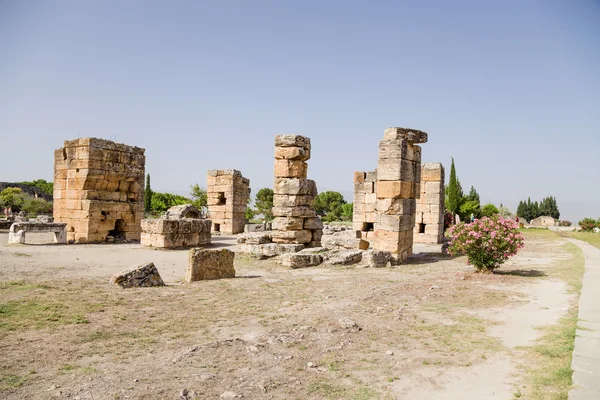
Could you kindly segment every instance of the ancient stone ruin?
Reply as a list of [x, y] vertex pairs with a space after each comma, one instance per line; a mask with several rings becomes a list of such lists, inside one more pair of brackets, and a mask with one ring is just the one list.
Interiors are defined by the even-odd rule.
[[436, 244], [442, 243], [444, 235], [444, 168], [440, 162], [433, 162], [431, 163], [424, 163], [421, 168], [420, 196], [416, 201], [416, 221], [413, 238], [414, 242]]
[[235, 274], [234, 263], [235, 253], [226, 249], [214, 250], [194, 248], [189, 250], [189, 259], [188, 268], [185, 281], [190, 282], [202, 280], [207, 280], [227, 278], [234, 278]]
[[83, 138], [64, 142], [64, 147], [55, 151], [54, 196], [54, 221], [67, 223], [67, 239], [71, 242], [100, 242], [116, 240], [140, 240], [141, 228], [141, 221], [144, 215], [143, 195], [144, 187], [145, 163], [144, 149], [95, 138]]
[[38, 233], [43, 232], [49, 232], [54, 233], [54, 243], [63, 244], [67, 244], [66, 227], [66, 223], [34, 222], [13, 222], [9, 229], [8, 244], [25, 244], [25, 236], [27, 232], [34, 232]]
[[316, 216], [313, 203], [317, 193], [316, 183], [312, 180], [307, 179], [307, 172], [308, 166], [306, 161], [310, 159], [311, 144], [309, 138], [297, 135], [278, 135], [275, 139], [274, 194], [273, 205], [272, 242], [283, 244], [303, 244], [309, 247], [320, 247], [323, 225], [320, 218]]
[[147, 246], [161, 248], [173, 248], [208, 245], [211, 243], [211, 220], [205, 219], [201, 219], [199, 210], [194, 205], [186, 204], [172, 207], [167, 211], [163, 217], [156, 219], [143, 219], [141, 225], [142, 229], [141, 238], [141, 244]]
[[117, 287], [124, 288], [144, 287], [163, 286], [165, 285], [160, 275], [158, 270], [152, 262], [137, 265], [121, 272], [113, 276], [109, 281], [110, 285]]
[[[360, 237], [371, 242], [374, 251], [390, 252], [394, 263], [404, 262], [412, 253], [413, 237], [413, 230], [415, 225], [416, 201], [420, 194], [421, 156], [421, 149], [418, 144], [427, 142], [427, 133], [417, 130], [397, 127], [385, 129], [384, 138], [379, 144], [379, 156], [376, 174], [363, 172], [355, 173], [355, 204], [359, 205], [355, 212], [355, 228], [360, 227]], [[373, 197], [375, 197], [374, 213], [372, 210]]]
[[207, 200], [209, 217], [213, 224], [212, 231], [227, 234], [235, 234], [244, 232], [246, 220], [245, 215], [248, 201], [250, 194], [249, 179], [243, 177], [240, 171], [231, 169], [226, 170], [209, 170], [207, 174]]

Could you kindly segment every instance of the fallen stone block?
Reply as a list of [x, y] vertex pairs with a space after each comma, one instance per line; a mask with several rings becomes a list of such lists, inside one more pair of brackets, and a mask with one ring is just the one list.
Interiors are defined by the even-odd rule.
[[320, 265], [323, 261], [323, 256], [319, 254], [299, 253], [291, 253], [282, 255], [281, 260], [282, 265], [293, 269], [302, 268]]
[[353, 231], [340, 231], [329, 235], [323, 234], [321, 241], [323, 246], [332, 249], [356, 249], [367, 250], [369, 247], [369, 242], [359, 238], [356, 238], [356, 233]]
[[237, 251], [244, 253], [250, 254], [262, 258], [268, 258], [277, 256], [288, 253], [295, 253], [301, 251], [305, 246], [301, 244], [280, 244], [276, 243], [258, 244], [249, 244], [243, 243], [237, 245]]
[[362, 259], [363, 251], [359, 250], [343, 250], [345, 251], [340, 251], [331, 256], [328, 263], [332, 265], [350, 265], [359, 263]]
[[194, 248], [189, 250], [189, 260], [186, 281], [190, 282], [202, 280], [207, 280], [227, 278], [235, 278], [235, 270], [233, 265], [235, 253], [227, 249], [213, 250]]
[[240, 236], [237, 240], [237, 244], [245, 244], [254, 245], [272, 243], [272, 238], [271, 233], [247, 233]]
[[157, 269], [153, 263], [149, 261], [149, 263], [140, 264], [114, 275], [110, 280], [111, 285], [123, 288], [146, 287], [159, 286], [163, 286], [165, 285]]
[[370, 251], [366, 251], [363, 253], [362, 260], [367, 266], [374, 268], [382, 268], [387, 266], [388, 262], [390, 262], [392, 258], [391, 252], [383, 251], [372, 250]]

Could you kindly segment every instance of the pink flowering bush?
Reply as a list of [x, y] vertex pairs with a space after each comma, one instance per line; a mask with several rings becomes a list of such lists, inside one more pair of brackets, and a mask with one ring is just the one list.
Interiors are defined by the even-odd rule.
[[447, 251], [450, 255], [466, 254], [470, 263], [480, 272], [491, 272], [497, 268], [509, 258], [517, 253], [518, 249], [524, 247], [524, 237], [518, 230], [518, 224], [514, 221], [497, 215], [490, 217], [483, 217], [468, 224], [460, 223], [450, 228], [448, 233], [451, 238]]

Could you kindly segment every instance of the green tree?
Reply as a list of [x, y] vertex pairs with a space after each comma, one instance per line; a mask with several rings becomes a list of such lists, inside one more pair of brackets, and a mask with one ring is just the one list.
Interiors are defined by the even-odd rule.
[[35, 216], [39, 214], [48, 213], [52, 211], [53, 204], [49, 202], [42, 198], [36, 198], [29, 196], [27, 196], [22, 205], [21, 210], [25, 212], [30, 216]]
[[467, 200], [474, 201], [475, 201], [478, 203], [480, 203], [480, 197], [478, 193], [472, 185], [468, 195], [466, 196]]
[[257, 214], [262, 214], [266, 222], [267, 221], [273, 221], [272, 207], [273, 209], [273, 201], [274, 193], [272, 189], [268, 188], [262, 188], [256, 193], [255, 198], [255, 205]]
[[474, 218], [478, 218], [480, 215], [480, 210], [481, 210], [479, 202], [475, 200], [469, 200], [468, 201], [466, 197], [465, 200], [461, 203], [459, 211], [459, 215], [462, 221], [470, 221], [472, 214]]
[[499, 212], [498, 213], [504, 218], [512, 218], [513, 216], [513, 215], [507, 207], [503, 206], [503, 205], [501, 202], [499, 209], [498, 207]]
[[192, 204], [199, 210], [203, 210], [204, 207], [207, 207], [207, 191], [196, 183], [196, 184], [190, 186], [190, 195], [193, 201]]
[[11, 207], [13, 212], [19, 212], [26, 199], [26, 195], [22, 191], [20, 188], [8, 187], [0, 192], [0, 200], [4, 207]]
[[537, 201], [536, 201], [532, 203], [531, 212], [531, 218], [533, 219], [537, 218], [541, 216], [539, 205]]
[[451, 169], [449, 183], [446, 189], [447, 197], [446, 209], [454, 215], [459, 214], [460, 210], [460, 206], [461, 200], [463, 196], [462, 188], [459, 181], [457, 177], [454, 160], [452, 157]]
[[341, 206], [342, 210], [341, 211], [341, 217], [343, 221], [352, 221], [353, 219], [353, 203], [346, 203]]
[[46, 194], [53, 196], [53, 182], [47, 182], [46, 180], [42, 179], [38, 179], [30, 182], [24, 181], [26, 182], [19, 182], [39, 189]]
[[168, 193], [152, 192], [151, 208], [151, 212], [162, 213], [166, 211], [173, 206], [187, 204], [193, 204], [192, 200], [183, 196]]
[[517, 209], [516, 214], [517, 216], [525, 219], [526, 221], [528, 214], [527, 205], [524, 201], [520, 201], [518, 206]]
[[326, 221], [331, 221], [340, 220], [343, 211], [342, 207], [346, 202], [341, 194], [341, 193], [333, 191], [327, 191], [318, 194], [315, 200], [314, 206], [316, 213], [324, 217], [323, 219]]
[[144, 210], [147, 214], [148, 213], [152, 210], [152, 203], [153, 193], [151, 187], [150, 181], [150, 177], [149, 172], [146, 177], [146, 186], [144, 194]]
[[481, 208], [482, 212], [482, 215], [486, 217], [491, 217], [494, 215], [499, 213], [499, 212], [498, 208], [494, 205], [490, 203], [485, 205]]

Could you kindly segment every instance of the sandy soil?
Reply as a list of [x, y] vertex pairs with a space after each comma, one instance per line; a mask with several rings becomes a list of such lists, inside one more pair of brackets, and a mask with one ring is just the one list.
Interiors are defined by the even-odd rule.
[[[508, 399], [522, 380], [516, 372], [521, 361], [517, 346], [530, 346], [540, 334], [534, 327], [552, 324], [565, 312], [572, 298], [555, 272], [557, 264], [571, 256], [562, 246], [565, 240], [528, 233], [525, 249], [502, 268], [502, 274], [476, 275], [463, 258], [444, 257], [437, 246], [415, 246], [416, 253], [406, 265], [392, 269], [325, 267], [289, 270], [274, 262], [236, 256], [237, 279], [183, 284], [188, 251], [149, 250], [135, 244], [111, 245], [37, 245], [52, 238], [27, 234], [30, 245], [6, 245], [7, 233], [0, 233], [0, 397], [10, 399], [172, 399], [181, 397], [185, 388], [189, 398], [299, 399]], [[168, 287], [122, 290], [107, 286], [110, 275], [143, 261], [154, 261]], [[234, 246], [234, 238], [216, 237], [214, 246]], [[338, 321], [345, 318], [354, 321], [358, 327], [344, 328]]]

